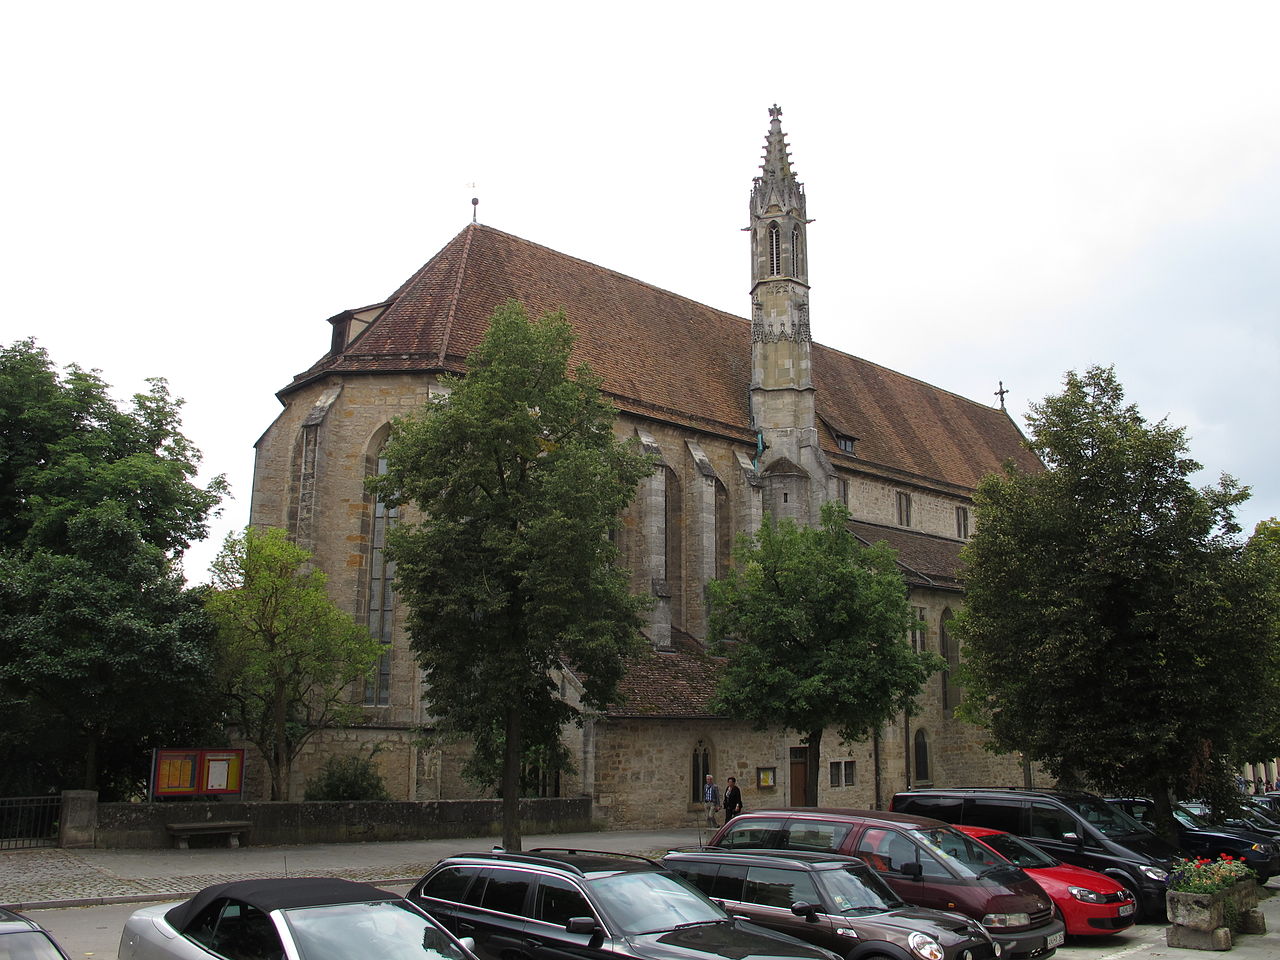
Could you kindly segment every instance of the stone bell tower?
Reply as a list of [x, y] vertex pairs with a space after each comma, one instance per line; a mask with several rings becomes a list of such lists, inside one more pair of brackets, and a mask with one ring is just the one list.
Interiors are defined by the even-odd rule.
[[807, 220], [803, 185], [795, 178], [781, 125], [781, 109], [775, 105], [769, 112], [771, 118], [761, 175], [754, 179], [750, 203], [752, 330], [751, 412], [760, 452], [758, 463], [764, 486], [764, 509], [776, 518], [790, 517], [801, 522], [816, 523], [827, 496], [827, 480], [832, 471], [819, 446], [812, 379], [807, 260]]

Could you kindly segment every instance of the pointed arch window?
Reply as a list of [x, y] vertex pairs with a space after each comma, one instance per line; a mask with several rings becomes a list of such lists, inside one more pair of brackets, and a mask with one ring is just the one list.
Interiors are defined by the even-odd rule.
[[[387, 531], [398, 519], [398, 507], [388, 507], [380, 498], [375, 501], [370, 543], [367, 626], [371, 635], [381, 641], [384, 647], [375, 671], [366, 679], [363, 700], [364, 706], [388, 706], [390, 701], [391, 659], [390, 654], [393, 625], [393, 607], [395, 564], [387, 560], [385, 553]], [[379, 476], [387, 472], [387, 459], [380, 455], [376, 469]]]
[[931, 775], [928, 737], [924, 729], [918, 729], [915, 734], [914, 741], [914, 778], [917, 783], [931, 783]]
[[770, 275], [775, 276], [781, 274], [781, 246], [780, 231], [776, 222], [771, 222], [768, 230], [769, 243]]
[[791, 265], [792, 275], [797, 278], [802, 277], [802, 245], [803, 237], [802, 232], [798, 226], [792, 231], [791, 256]]
[[710, 747], [703, 741], [698, 741], [691, 752], [690, 785], [689, 799], [691, 804], [700, 804], [704, 802], [704, 793], [705, 777], [712, 773], [712, 757]]

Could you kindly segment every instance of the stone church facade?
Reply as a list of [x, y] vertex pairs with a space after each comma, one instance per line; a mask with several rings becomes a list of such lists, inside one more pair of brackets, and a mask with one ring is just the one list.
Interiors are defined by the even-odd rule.
[[[750, 202], [751, 313], [748, 321], [489, 227], [472, 223], [387, 299], [332, 316], [329, 351], [278, 393], [284, 408], [258, 442], [250, 522], [286, 528], [328, 574], [331, 596], [386, 644], [377, 675], [352, 695], [366, 706], [363, 726], [325, 732], [311, 743], [295, 769], [294, 795], [327, 754], [373, 754], [393, 795], [404, 800], [474, 797], [477, 789], [459, 775], [466, 745], [435, 739], [421, 701], [421, 677], [408, 644], [383, 548], [386, 529], [400, 519], [364, 491], [394, 418], [412, 411], [442, 389], [441, 375], [462, 373], [496, 306], [515, 297], [533, 314], [563, 309], [576, 332], [575, 356], [602, 377], [604, 393], [617, 408], [616, 434], [640, 442], [659, 462], [624, 515], [618, 543], [635, 592], [651, 596], [646, 653], [630, 665], [619, 703], [567, 733], [576, 769], [544, 775], [545, 794], [592, 797], [598, 817], [617, 827], [692, 823], [699, 816], [701, 775], [737, 776], [747, 808], [802, 802], [806, 749], [794, 731], [760, 731], [709, 709], [718, 663], [706, 650], [706, 584], [724, 572], [735, 537], [757, 530], [765, 514], [815, 523], [823, 503], [835, 499], [849, 507], [854, 532], [866, 542], [886, 541], [896, 549], [920, 626], [908, 639], [956, 666], [960, 653], [946, 625], [963, 600], [958, 553], [972, 531], [971, 497], [979, 479], [1008, 459], [1036, 468], [1008, 414], [814, 342], [810, 334], [805, 202], [775, 107]], [[947, 669], [928, 681], [917, 717], [899, 717], [869, 742], [850, 744], [823, 737], [818, 803], [830, 806], [878, 807], [908, 784], [1022, 783], [1018, 759], [984, 752], [980, 732], [952, 716], [963, 693]], [[562, 694], [573, 702], [581, 688], [569, 671], [559, 678]]]

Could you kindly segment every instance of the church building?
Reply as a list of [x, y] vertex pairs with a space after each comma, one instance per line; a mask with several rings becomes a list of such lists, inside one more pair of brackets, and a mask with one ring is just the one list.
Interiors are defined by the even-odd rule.
[[[258, 442], [250, 522], [286, 529], [328, 575], [331, 596], [386, 645], [377, 673], [354, 695], [365, 705], [365, 724], [318, 734], [295, 766], [294, 793], [329, 754], [373, 756], [395, 798], [420, 800], [474, 797], [478, 789], [459, 775], [466, 745], [435, 740], [421, 701], [421, 675], [408, 642], [383, 545], [397, 514], [366, 494], [364, 479], [384, 467], [379, 457], [392, 422], [443, 390], [441, 375], [462, 373], [496, 306], [514, 297], [533, 315], [563, 309], [576, 334], [574, 363], [585, 362], [602, 378], [604, 395], [617, 408], [616, 435], [635, 439], [658, 460], [624, 516], [618, 544], [634, 592], [651, 597], [646, 653], [629, 666], [619, 703], [566, 734], [576, 768], [541, 773], [543, 795], [592, 796], [596, 816], [613, 827], [691, 824], [700, 815], [702, 776], [737, 777], [747, 808], [816, 801], [823, 806], [875, 807], [909, 784], [1022, 783], [1018, 758], [985, 752], [981, 732], [953, 716], [963, 693], [951, 674], [961, 655], [947, 624], [964, 600], [958, 554], [972, 531], [971, 498], [980, 478], [1010, 459], [1029, 470], [1039, 466], [1008, 414], [811, 340], [806, 201], [774, 106], [750, 205], [751, 313], [744, 319], [487, 226], [471, 223], [386, 299], [333, 315], [328, 351], [277, 394], [284, 408]], [[814, 524], [830, 499], [847, 505], [857, 537], [895, 548], [918, 622], [909, 642], [938, 653], [948, 666], [927, 682], [916, 717], [899, 717], [866, 743], [843, 743], [831, 732], [821, 742], [819, 797], [805, 798], [806, 748], [793, 730], [764, 731], [710, 710], [719, 662], [706, 651], [706, 584], [724, 573], [735, 537], [757, 530], [764, 515]], [[559, 678], [562, 694], [573, 702], [581, 688], [568, 670]]]

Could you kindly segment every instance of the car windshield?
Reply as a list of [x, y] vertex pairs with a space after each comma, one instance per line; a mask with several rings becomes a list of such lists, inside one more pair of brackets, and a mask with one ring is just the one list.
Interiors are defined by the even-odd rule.
[[903, 902], [874, 871], [863, 865], [849, 865], [839, 869], [819, 871], [817, 875], [838, 912], [845, 915], [857, 915], [883, 912], [903, 907]]
[[1060, 862], [1019, 838], [1007, 833], [995, 833], [976, 838], [1019, 868], [1047, 868], [1057, 866]]
[[459, 945], [427, 916], [404, 901], [380, 901], [286, 909], [282, 912], [303, 960], [368, 960], [371, 956], [383, 960], [470, 960]]
[[1117, 807], [1100, 799], [1063, 797], [1063, 802], [1069, 807], [1083, 816], [1086, 821], [1105, 836], [1118, 837], [1149, 833], [1147, 829]]
[[589, 886], [597, 902], [620, 933], [629, 936], [668, 931], [678, 926], [728, 921], [728, 915], [693, 886], [670, 873], [651, 871], [614, 874], [589, 881]]
[[51, 940], [44, 934], [36, 931], [7, 934], [0, 936], [0, 957], [9, 960], [63, 960], [63, 957]]
[[1211, 826], [1210, 822], [1203, 817], [1181, 805], [1175, 805], [1173, 808], [1173, 816], [1183, 825], [1192, 828], [1207, 828]]
[[969, 837], [949, 827], [941, 827], [932, 829], [911, 831], [913, 835], [931, 852], [963, 877], [981, 877], [1005, 870], [1017, 870], [1013, 865], [1002, 861], [997, 863], [992, 851]]

